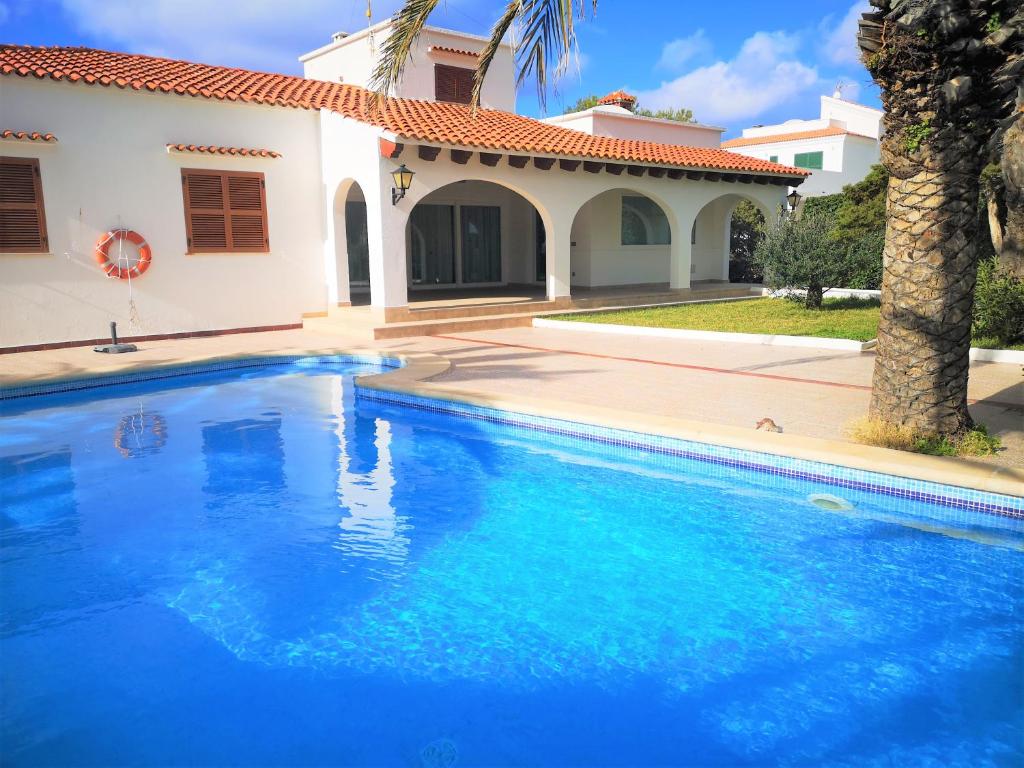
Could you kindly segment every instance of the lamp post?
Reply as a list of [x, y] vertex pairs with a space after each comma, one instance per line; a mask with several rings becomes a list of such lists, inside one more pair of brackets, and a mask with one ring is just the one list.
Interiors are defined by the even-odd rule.
[[799, 204], [802, 198], [802, 197], [795, 189], [786, 196], [790, 207], [790, 214], [795, 217]]
[[414, 173], [403, 164], [392, 172], [392, 174], [395, 186], [392, 190], [392, 204], [394, 205], [405, 196], [406, 192], [410, 188]]

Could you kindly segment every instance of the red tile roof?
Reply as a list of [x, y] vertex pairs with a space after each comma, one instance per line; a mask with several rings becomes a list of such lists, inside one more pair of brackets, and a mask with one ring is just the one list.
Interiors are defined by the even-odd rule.
[[598, 104], [614, 104], [624, 102], [630, 102], [634, 103], [637, 101], [636, 97], [622, 90], [616, 90], [599, 99]]
[[0, 74], [176, 94], [220, 100], [308, 109], [328, 109], [349, 118], [376, 125], [408, 140], [520, 153], [592, 158], [625, 163], [796, 176], [810, 175], [806, 171], [720, 150], [589, 135], [519, 115], [491, 109], [473, 109], [465, 105], [420, 100], [387, 98], [374, 110], [375, 94], [357, 86], [283, 75], [79, 47], [44, 47], [1, 45], [0, 50]]
[[720, 144], [724, 148], [731, 148], [792, 141], [807, 139], [846, 135], [860, 136], [864, 138], [871, 138], [836, 127], [829, 128], [746, 138], [738, 138], [725, 141]]
[[167, 149], [172, 152], [195, 153], [252, 157], [275, 158], [281, 157], [280, 153], [271, 150], [259, 148], [242, 148], [210, 145], [180, 144], [166, 144]]
[[48, 142], [57, 142], [57, 138], [51, 133], [30, 132], [22, 131], [15, 131], [8, 129], [0, 130], [0, 139], [9, 140], [37, 141]]
[[434, 51], [477, 58], [480, 54], [478, 52], [446, 46], [433, 45], [429, 47], [429, 51]]

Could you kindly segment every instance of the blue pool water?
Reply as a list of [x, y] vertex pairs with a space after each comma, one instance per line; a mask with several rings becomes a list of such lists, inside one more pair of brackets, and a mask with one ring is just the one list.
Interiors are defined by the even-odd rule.
[[[351, 376], [367, 367], [290, 365], [12, 401], [0, 406], [2, 763], [6, 765], [372, 765], [1013, 766], [1024, 762], [1023, 535], [999, 518], [981, 515], [950, 524], [950, 510], [891, 498], [356, 399]], [[816, 491], [842, 495], [856, 505], [851, 513], [824, 512], [806, 501]]]

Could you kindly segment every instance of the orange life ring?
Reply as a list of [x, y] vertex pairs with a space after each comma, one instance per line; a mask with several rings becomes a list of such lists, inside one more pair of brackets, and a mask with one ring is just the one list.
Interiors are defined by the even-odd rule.
[[[95, 246], [94, 258], [108, 277], [115, 277], [123, 280], [140, 276], [149, 268], [152, 258], [152, 253], [149, 245], [141, 235], [134, 231], [126, 229], [115, 229], [107, 232], [98, 239]], [[109, 257], [109, 250], [112, 244], [122, 240], [127, 240], [138, 247], [138, 259], [135, 265], [131, 267], [123, 267], [111, 261]]]

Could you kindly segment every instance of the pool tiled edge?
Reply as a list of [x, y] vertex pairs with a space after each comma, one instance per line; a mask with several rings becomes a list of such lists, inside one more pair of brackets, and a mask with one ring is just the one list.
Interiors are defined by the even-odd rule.
[[369, 353], [305, 354], [291, 354], [236, 357], [157, 367], [145, 367], [87, 377], [45, 381], [17, 386], [0, 387], [0, 400], [51, 394], [125, 384], [173, 378], [195, 374], [300, 363], [312, 365], [326, 365], [343, 363], [376, 365], [387, 368], [399, 369], [404, 365], [401, 356], [392, 356]]
[[858, 468], [822, 461], [725, 445], [555, 416], [517, 411], [512, 407], [474, 403], [437, 387], [431, 393], [402, 391], [391, 387], [368, 386], [374, 377], [359, 377], [358, 396], [363, 399], [414, 408], [625, 447], [644, 450], [785, 477], [808, 480], [836, 487], [860, 490], [905, 499], [928, 502], [959, 510], [994, 514], [1024, 522], [1024, 496], [1007, 494]]
[[389, 371], [357, 377], [359, 397], [583, 439], [685, 457], [729, 467], [744, 468], [781, 477], [802, 478], [834, 486], [884, 494], [896, 498], [928, 501], [968, 512], [986, 512], [1024, 522], [1024, 472], [898, 452], [814, 438], [763, 433], [720, 425], [654, 417], [564, 402], [545, 402], [525, 396], [494, 397], [424, 382], [451, 369], [448, 359], [429, 353], [383, 352], [365, 349], [293, 349], [275, 352], [183, 359], [164, 365], [141, 362], [87, 376], [28, 380], [0, 387], [0, 400], [73, 391], [219, 371], [301, 363], [319, 365], [349, 363], [377, 365]]

